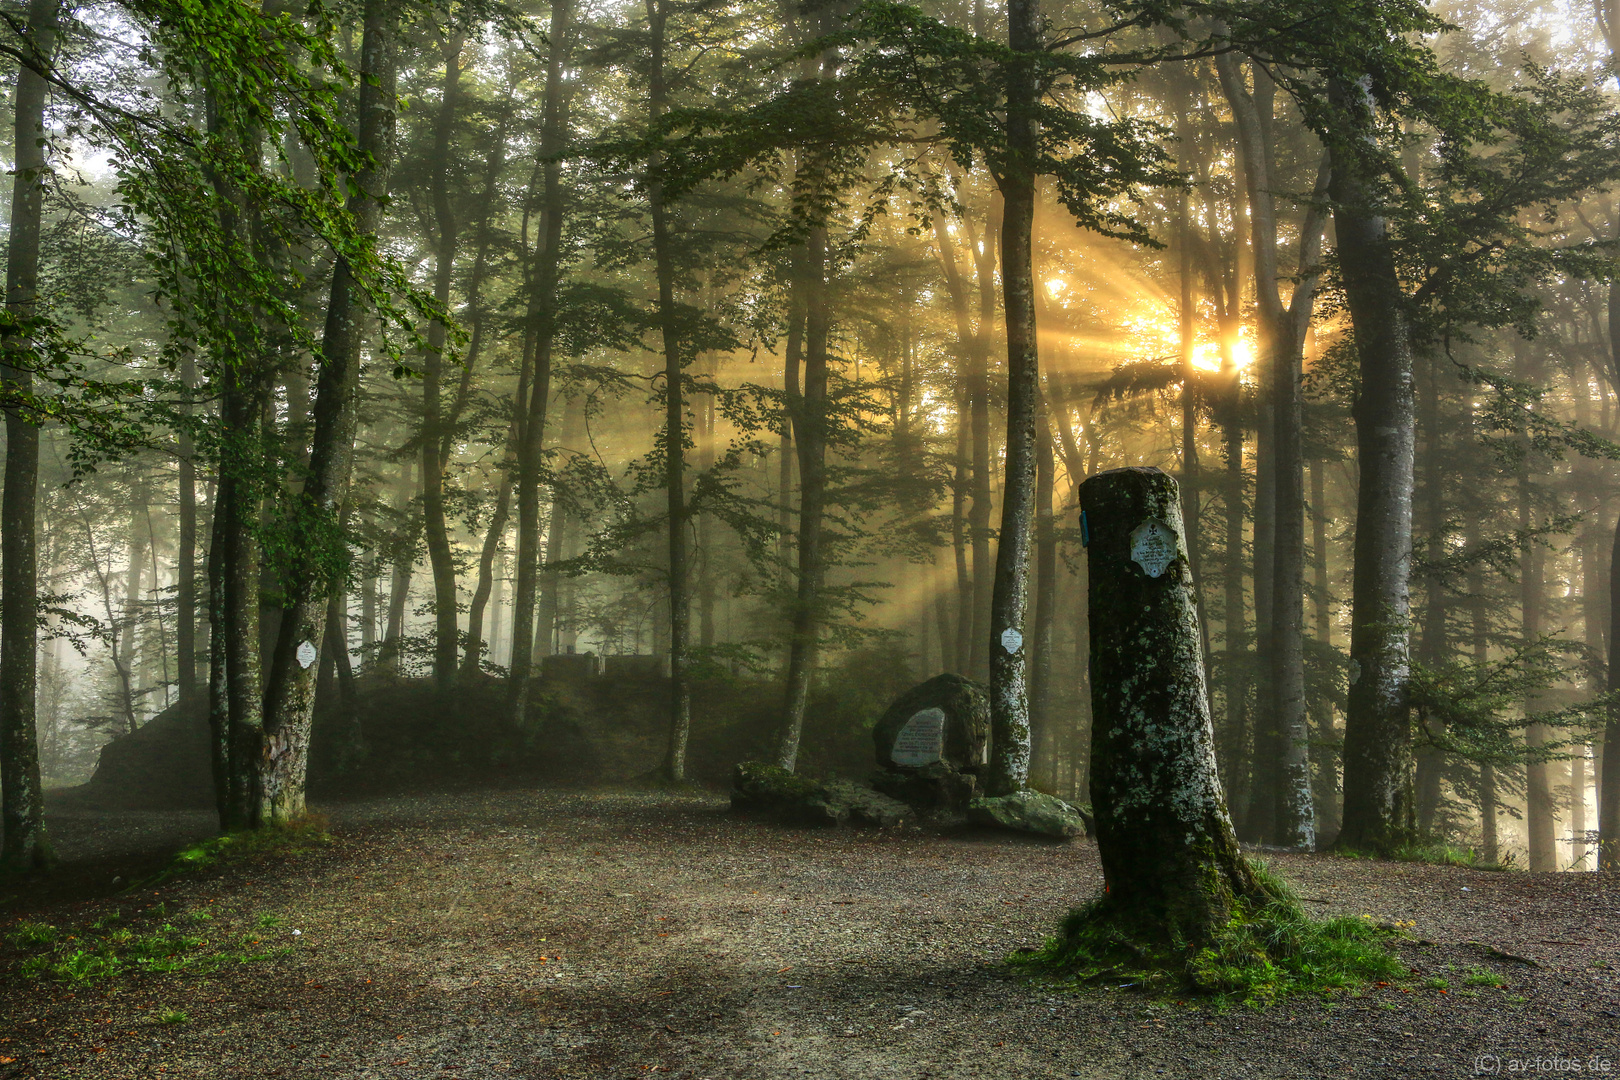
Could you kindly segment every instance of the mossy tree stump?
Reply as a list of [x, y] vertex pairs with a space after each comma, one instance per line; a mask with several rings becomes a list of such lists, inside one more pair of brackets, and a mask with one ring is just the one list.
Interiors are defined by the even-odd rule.
[[1126, 915], [1138, 930], [1180, 947], [1208, 943], [1244, 907], [1266, 903], [1270, 897], [1239, 850], [1217, 774], [1198, 619], [1177, 483], [1157, 468], [1127, 468], [1100, 473], [1081, 484], [1080, 499], [1088, 541], [1093, 719], [1091, 788], [1097, 841], [1108, 892], [1103, 908]]

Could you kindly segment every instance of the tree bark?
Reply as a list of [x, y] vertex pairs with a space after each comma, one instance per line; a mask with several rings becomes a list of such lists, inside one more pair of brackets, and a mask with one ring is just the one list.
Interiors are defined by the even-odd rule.
[[[291, 557], [277, 640], [265, 689], [263, 739], [256, 755], [257, 796], [251, 824], [260, 827], [289, 823], [304, 812], [308, 752], [317, 670], [313, 661], [320, 656], [328, 623], [326, 599], [332, 589], [342, 587], [342, 567], [348, 557], [341, 512], [351, 479], [358, 406], [361, 350], [365, 339], [366, 294], [347, 260], [340, 256], [334, 268], [320, 352], [309, 469], [297, 510], [308, 536]], [[364, 6], [358, 144], [371, 158], [370, 167], [354, 177], [350, 205], [361, 233], [376, 234], [393, 159], [396, 72], [395, 51], [400, 7], [396, 0], [367, 0]]]
[[[1315, 781], [1313, 802], [1319, 839], [1336, 837], [1339, 828], [1337, 755], [1330, 747], [1335, 740], [1333, 695], [1319, 695], [1311, 705], [1313, 737], [1317, 750], [1313, 757]], [[1312, 522], [1312, 540], [1315, 622], [1315, 635], [1321, 645], [1331, 647], [1333, 639], [1327, 552], [1325, 462], [1317, 460], [1311, 466], [1310, 514]]]
[[[684, 387], [686, 359], [674, 294], [675, 267], [668, 208], [661, 183], [662, 155], [655, 152], [648, 162], [648, 186], [658, 298], [657, 311], [664, 351], [664, 384], [665, 424], [663, 433], [667, 522], [667, 582], [669, 609], [671, 682], [668, 739], [663, 771], [664, 780], [684, 782], [686, 751], [690, 732], [691, 710], [689, 678], [690, 578], [688, 551], [688, 512], [684, 477], [687, 436]], [[650, 45], [648, 112], [650, 121], [656, 123], [667, 107], [664, 63], [667, 8], [658, 0], [646, 0]]]
[[529, 399], [523, 411], [517, 458], [517, 562], [514, 589], [512, 651], [509, 669], [508, 712], [510, 721], [520, 725], [526, 721], [530, 691], [536, 598], [541, 550], [540, 491], [546, 418], [550, 395], [552, 354], [556, 325], [556, 295], [560, 267], [565, 194], [560, 160], [568, 137], [568, 95], [563, 72], [571, 32], [572, 0], [553, 0], [539, 154], [543, 180], [541, 237], [528, 283], [530, 291], [526, 314], [526, 350], [532, 357]]
[[1035, 494], [1036, 578], [1034, 625], [1029, 646], [1032, 653], [1029, 685], [1029, 716], [1033, 758], [1037, 761], [1042, 789], [1050, 791], [1055, 787], [1057, 734], [1051, 707], [1054, 662], [1053, 645], [1058, 579], [1057, 543], [1053, 501], [1056, 463], [1051, 429], [1044, 400], [1038, 410], [1036, 441], [1036, 490]]
[[397, 548], [390, 575], [388, 603], [382, 643], [379, 652], [380, 666], [391, 674], [397, 674], [404, 633], [408, 601], [415, 560], [414, 541], [414, 524], [409, 515], [416, 464], [415, 460], [408, 459], [402, 464], [395, 500], [396, 521], [403, 523], [396, 538]]
[[791, 772], [795, 768], [802, 734], [804, 717], [819, 653], [825, 568], [822, 533], [826, 491], [826, 436], [828, 396], [828, 341], [831, 311], [827, 275], [827, 231], [824, 223], [810, 226], [805, 246], [803, 291], [807, 308], [802, 393], [789, 403], [798, 461], [800, 488], [796, 586], [790, 633], [789, 659], [785, 690], [785, 718], [777, 750], [777, 765]]
[[1089, 531], [1090, 626], [1093, 713], [1091, 795], [1109, 903], [1118, 910], [1159, 922], [1172, 939], [1194, 944], [1210, 940], [1228, 922], [1238, 901], [1263, 899], [1262, 888], [1239, 851], [1216, 770], [1213, 732], [1204, 680], [1202, 648], [1177, 486], [1172, 478], [1152, 467], [1106, 471], [1085, 481], [1079, 492]]
[[[1359, 480], [1352, 594], [1351, 679], [1346, 720], [1343, 824], [1337, 845], [1352, 849], [1388, 850], [1410, 834], [1413, 827], [1410, 722], [1406, 694], [1409, 671], [1408, 628], [1415, 434], [1411, 345], [1404, 303], [1386, 223], [1373, 202], [1372, 188], [1363, 177], [1363, 147], [1334, 145], [1331, 187], [1338, 251], [1360, 364], [1360, 391], [1351, 411], [1356, 427]], [[1356, 116], [1365, 112], [1364, 90], [1335, 81], [1329, 86], [1336, 105]]]
[[[178, 434], [177, 475], [178, 529], [176, 560], [176, 643], [177, 659], [176, 676], [180, 704], [187, 707], [195, 702], [200, 690], [197, 669], [197, 513], [194, 441], [188, 429], [182, 428]], [[188, 393], [196, 389], [197, 379], [194, 359], [188, 354], [182, 364], [182, 381]]]
[[1007, 66], [1007, 154], [998, 183], [1004, 202], [1001, 236], [1003, 302], [1007, 335], [1008, 376], [1005, 475], [990, 618], [991, 640], [987, 642], [990, 659], [991, 757], [986, 789], [994, 797], [1028, 788], [1030, 730], [1024, 626], [1028, 589], [1028, 566], [1035, 508], [1036, 464], [1036, 408], [1040, 392], [1033, 265], [1033, 227], [1038, 149], [1036, 111], [1040, 93], [1033, 61], [1042, 48], [1039, 0], [1008, 0], [1009, 46], [1014, 54]]
[[[434, 319], [427, 328], [423, 373], [423, 408], [421, 451], [424, 533], [434, 587], [434, 683], [441, 692], [453, 689], [458, 671], [459, 634], [456, 571], [445, 510], [443, 479], [446, 443], [441, 405], [446, 325]], [[451, 137], [461, 90], [460, 56], [464, 39], [459, 33], [448, 33], [441, 44], [444, 72], [441, 103], [433, 124], [433, 153], [430, 189], [434, 215], [435, 245], [434, 296], [443, 309], [449, 307], [458, 237], [448, 189]]]
[[[0, 826], [4, 831], [0, 870], [23, 871], [49, 864], [51, 851], [45, 828], [36, 723], [38, 563], [36, 524], [39, 448], [38, 427], [21, 402], [32, 390], [30, 344], [10, 335], [0, 343], [0, 390], [5, 396], [6, 453], [0, 507], [0, 688]], [[44, 181], [46, 172], [44, 118], [47, 82], [26, 65], [18, 65], [14, 105], [14, 173], [7, 249], [6, 304], [10, 317], [30, 319], [36, 311]], [[56, 0], [30, 0], [25, 48], [44, 62], [54, 53], [59, 9]]]

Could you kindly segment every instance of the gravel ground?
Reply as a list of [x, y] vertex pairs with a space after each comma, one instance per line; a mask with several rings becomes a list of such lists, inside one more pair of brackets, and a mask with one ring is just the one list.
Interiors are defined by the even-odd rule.
[[[0, 909], [6, 929], [24, 915], [75, 931], [117, 909], [138, 928], [207, 910], [209, 938], [251, 937], [283, 954], [205, 975], [133, 975], [76, 988], [21, 978], [17, 950], [0, 951], [0, 1077], [627, 1078], [663, 1073], [694, 1080], [870, 1080], [1087, 1078], [1552, 1075], [1620, 1070], [1620, 882], [1614, 875], [1495, 873], [1289, 854], [1269, 860], [1319, 910], [1414, 924], [1401, 953], [1416, 973], [1409, 984], [1260, 1011], [1145, 1000], [1127, 988], [1063, 992], [1011, 975], [999, 962], [1013, 947], [1038, 943], [1065, 911], [1101, 888], [1095, 848], [1088, 843], [1046, 844], [986, 833], [792, 832], [734, 816], [714, 797], [518, 790], [390, 799], [328, 806], [335, 844], [270, 865], [209, 871], [112, 896], [109, 858], [207, 834], [206, 815], [59, 815], [53, 827], [77, 889], [12, 895]], [[1465, 986], [1466, 971], [1496, 973], [1505, 986]]]

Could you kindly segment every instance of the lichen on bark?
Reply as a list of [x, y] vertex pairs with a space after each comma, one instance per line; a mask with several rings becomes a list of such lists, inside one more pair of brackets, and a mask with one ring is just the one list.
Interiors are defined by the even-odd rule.
[[[1080, 497], [1089, 536], [1091, 682], [1093, 699], [1092, 796], [1107, 893], [1102, 909], [1131, 913], [1133, 926], [1164, 941], [1192, 947], [1208, 943], [1242, 910], [1273, 899], [1239, 851], [1217, 772], [1195, 596], [1176, 481], [1156, 468], [1126, 468], [1098, 474], [1081, 485]], [[1174, 537], [1175, 551], [1170, 561], [1133, 558], [1132, 534], [1150, 520], [1163, 524]]]

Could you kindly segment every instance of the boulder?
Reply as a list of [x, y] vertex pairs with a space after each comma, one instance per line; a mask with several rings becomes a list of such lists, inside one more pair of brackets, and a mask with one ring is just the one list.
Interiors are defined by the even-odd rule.
[[968, 820], [975, 824], [1059, 838], [1070, 838], [1088, 831], [1084, 813], [1070, 804], [1049, 795], [1032, 791], [1023, 791], [1005, 796], [973, 799], [968, 806]]
[[958, 820], [970, 801], [979, 794], [978, 770], [986, 764], [990, 721], [988, 699], [983, 687], [971, 680], [949, 673], [937, 676], [909, 690], [892, 703], [873, 728], [876, 759], [881, 771], [872, 779], [873, 788], [939, 820]]
[[955, 674], [940, 674], [905, 693], [890, 705], [873, 729], [877, 765], [884, 770], [915, 773], [941, 761], [956, 772], [976, 772], [987, 760], [990, 714], [987, 695], [980, 684]]
[[906, 805], [870, 789], [844, 780], [819, 781], [792, 773], [777, 766], [756, 762], [744, 762], [737, 765], [734, 774], [731, 801], [733, 809], [761, 811], [790, 824], [812, 827], [838, 826], [846, 821], [880, 827], [893, 827], [908, 821], [913, 815]]

